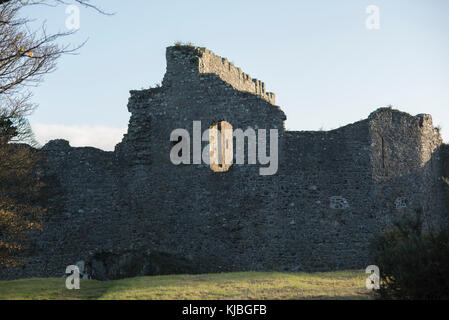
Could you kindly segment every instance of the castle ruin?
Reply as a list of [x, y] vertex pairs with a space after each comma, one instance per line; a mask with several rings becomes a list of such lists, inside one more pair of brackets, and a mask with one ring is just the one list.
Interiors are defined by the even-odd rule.
[[[94, 278], [105, 279], [154, 274], [241, 271], [319, 271], [345, 269], [361, 269], [371, 264], [368, 249], [369, 242], [375, 234], [390, 226], [395, 217], [416, 207], [422, 207], [427, 225], [431, 227], [443, 223], [445, 209], [441, 150], [442, 140], [429, 115], [422, 114], [415, 116], [387, 108], [378, 109], [366, 119], [331, 131], [286, 131], [284, 125], [286, 116], [275, 103], [275, 95], [267, 91], [264, 83], [247, 75], [227, 60], [206, 49], [190, 46], [171, 46], [166, 50], [167, 68], [161, 87], [130, 92], [128, 108], [131, 114], [127, 133], [112, 153], [88, 147], [74, 148], [65, 140], [52, 140], [42, 148], [46, 158], [45, 173], [51, 183], [43, 231], [31, 234], [32, 248], [27, 254], [24, 266], [0, 271], [1, 279], [62, 276], [67, 266], [79, 262], [85, 266], [85, 273]], [[191, 132], [193, 121], [200, 121], [206, 128], [224, 120], [234, 128], [279, 129], [279, 163], [277, 172], [272, 175], [259, 175], [260, 164], [234, 164], [218, 173], [205, 164], [175, 165], [170, 161], [170, 150], [174, 147], [169, 135], [175, 128], [184, 128]]]

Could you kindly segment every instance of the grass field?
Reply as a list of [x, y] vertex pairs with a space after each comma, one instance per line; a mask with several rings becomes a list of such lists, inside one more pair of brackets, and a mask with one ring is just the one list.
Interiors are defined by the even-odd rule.
[[372, 295], [365, 287], [366, 274], [362, 271], [338, 271], [340, 272], [317, 273], [280, 273], [250, 272], [192, 275], [149, 276], [110, 281], [81, 280], [80, 290], [66, 290], [64, 278], [39, 278], [5, 281], [0, 281], [0, 299], [55, 299], [59, 300], [84, 299], [167, 299], [171, 300], [206, 299], [329, 299], [372, 299]]

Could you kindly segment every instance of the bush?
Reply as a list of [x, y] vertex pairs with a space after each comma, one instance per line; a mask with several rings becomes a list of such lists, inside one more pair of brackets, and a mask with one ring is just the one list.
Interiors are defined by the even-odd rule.
[[427, 233], [422, 231], [422, 210], [416, 210], [415, 215], [411, 217], [403, 217], [394, 223], [394, 227], [385, 233], [376, 237], [370, 246], [373, 260], [380, 270], [380, 288], [377, 292], [380, 299], [449, 299], [449, 279], [447, 272], [449, 265], [449, 229], [445, 228], [437, 232]]
[[194, 47], [193, 43], [189, 42], [185, 42], [185, 43], [181, 41], [176, 41], [174, 45], [178, 47], [182, 46], [193, 47]]

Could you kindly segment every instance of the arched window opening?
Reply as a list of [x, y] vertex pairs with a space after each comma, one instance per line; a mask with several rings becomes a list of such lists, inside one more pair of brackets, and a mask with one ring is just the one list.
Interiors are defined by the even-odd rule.
[[211, 125], [209, 129], [210, 157], [210, 167], [212, 171], [217, 172], [227, 172], [232, 165], [233, 159], [233, 136], [232, 125], [225, 121], [220, 121]]

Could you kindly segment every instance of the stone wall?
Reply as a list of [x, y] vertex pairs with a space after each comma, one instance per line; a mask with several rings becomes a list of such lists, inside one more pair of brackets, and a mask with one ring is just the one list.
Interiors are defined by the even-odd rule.
[[445, 186], [444, 184], [445, 194], [445, 203], [447, 211], [448, 213], [449, 211], [449, 145], [444, 143], [441, 147], [441, 158], [443, 170], [443, 176], [445, 180]]
[[197, 74], [212, 74], [219, 77], [222, 80], [230, 85], [236, 90], [252, 93], [258, 95], [267, 101], [273, 104], [275, 103], [275, 95], [271, 92], [266, 92], [265, 83], [251, 77], [226, 59], [216, 55], [212, 52], [204, 48], [193, 47], [189, 46], [175, 46], [167, 48], [167, 72], [164, 81], [167, 81], [169, 77], [173, 79], [180, 78], [184, 79]]
[[[423, 207], [428, 226], [440, 225], [444, 219], [444, 194], [440, 153], [441, 139], [429, 115], [412, 116], [392, 109], [379, 109], [364, 120], [330, 131], [306, 132], [284, 131], [285, 114], [274, 103], [274, 95], [267, 92], [263, 83], [252, 79], [224, 59], [203, 48], [176, 46], [167, 48], [167, 70], [161, 87], [131, 92], [128, 109], [131, 113], [128, 131], [113, 153], [90, 148], [72, 148], [63, 140], [52, 141], [43, 148], [47, 160], [46, 173], [51, 178], [49, 207], [43, 232], [33, 234], [33, 251], [27, 253], [28, 260], [23, 268], [0, 271], [0, 278], [62, 276], [68, 264], [84, 261], [87, 273], [98, 279], [104, 279], [149, 274], [234, 271], [253, 270], [318, 271], [365, 267], [370, 264], [367, 247], [371, 238], [390, 225], [393, 218], [418, 206]], [[262, 176], [259, 171], [260, 165], [233, 164], [227, 172], [213, 172], [206, 163], [173, 165], [169, 158], [171, 147], [170, 134], [174, 129], [183, 128], [192, 133], [193, 121], [201, 121], [203, 130], [221, 120], [229, 122], [235, 129], [279, 129], [279, 169], [275, 175]]]

